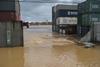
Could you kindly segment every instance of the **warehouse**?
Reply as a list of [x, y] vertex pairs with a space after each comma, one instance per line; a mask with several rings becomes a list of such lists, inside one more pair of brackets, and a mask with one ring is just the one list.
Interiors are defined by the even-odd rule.
[[77, 23], [77, 19], [78, 13], [77, 5], [57, 5], [53, 7], [52, 10], [52, 22], [53, 22], [52, 26], [53, 32], [58, 32], [68, 34], [76, 34]]
[[83, 2], [78, 5], [79, 12], [78, 21], [78, 36], [81, 37], [82, 41], [98, 41], [99, 43], [100, 39], [100, 29], [99, 31], [100, 25], [100, 1], [98, 0], [93, 1], [95, 0], [88, 0], [84, 2]]
[[22, 46], [23, 44], [23, 32], [22, 23], [20, 21], [20, 5], [18, 1], [20, 0], [1, 0], [0, 3], [0, 47], [9, 47]]

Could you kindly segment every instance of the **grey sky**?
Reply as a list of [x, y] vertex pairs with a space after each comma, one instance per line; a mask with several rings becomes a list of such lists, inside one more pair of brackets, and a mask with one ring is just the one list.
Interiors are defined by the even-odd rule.
[[[21, 19], [24, 21], [44, 21], [48, 20], [51, 21], [52, 17], [52, 6], [56, 5], [57, 4], [59, 3], [41, 3], [27, 2], [21, 2]], [[58, 2], [62, 1], [60, 2], [65, 1], [67, 2], [76, 1], [76, 0], [75, 0], [21, 0], [24, 1], [40, 1], [44, 2], [42, 1], [47, 2], [47, 1], [51, 2], [60, 1]], [[77, 0], [77, 1], [81, 1], [79, 0]], [[64, 4], [66, 4], [65, 2]], [[60, 4], [61, 4], [62, 3], [60, 3]]]

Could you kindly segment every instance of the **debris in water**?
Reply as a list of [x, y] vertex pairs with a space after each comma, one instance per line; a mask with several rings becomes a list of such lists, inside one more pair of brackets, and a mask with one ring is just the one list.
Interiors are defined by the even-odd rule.
[[85, 46], [85, 48], [88, 48], [95, 47], [95, 44], [89, 42], [85, 42], [83, 43]]

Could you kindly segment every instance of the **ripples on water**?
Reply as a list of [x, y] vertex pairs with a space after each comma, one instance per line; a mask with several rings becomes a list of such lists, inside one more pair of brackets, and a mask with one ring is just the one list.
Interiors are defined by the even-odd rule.
[[34, 26], [28, 29], [24, 29], [24, 47], [22, 48], [19, 47], [15, 48], [0, 48], [0, 67], [100, 67], [100, 48], [99, 46], [95, 48], [92, 48], [88, 49], [84, 48], [81, 46], [77, 46], [76, 43], [68, 39], [67, 36], [64, 36], [56, 34], [51, 32], [51, 26], [37, 26], [39, 27]]

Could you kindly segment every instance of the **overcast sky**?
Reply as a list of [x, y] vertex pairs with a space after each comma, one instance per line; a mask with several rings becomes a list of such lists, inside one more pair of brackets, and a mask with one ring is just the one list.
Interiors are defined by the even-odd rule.
[[[33, 2], [23, 2], [19, 3], [21, 4], [21, 19], [24, 21], [46, 21], [47, 20], [51, 21], [52, 17], [52, 6], [59, 4], [57, 3], [46, 3], [46, 2], [50, 1], [48, 2], [64, 2], [62, 1], [66, 2], [79, 1], [83, 1], [81, 0], [21, 0], [24, 1], [31, 1]], [[35, 2], [34, 1], [45, 2], [45, 3], [41, 3]], [[62, 4], [67, 4], [68, 3], [64, 3]], [[61, 4], [63, 3], [59, 3]]]

